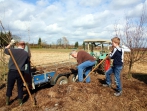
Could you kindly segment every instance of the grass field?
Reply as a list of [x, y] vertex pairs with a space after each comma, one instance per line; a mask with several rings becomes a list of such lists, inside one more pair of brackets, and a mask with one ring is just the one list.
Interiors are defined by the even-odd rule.
[[33, 51], [35, 51], [39, 52], [37, 51], [45, 52], [49, 51], [50, 52], [67, 52], [68, 53], [72, 51], [72, 49], [44, 49], [46, 48], [38, 49], [33, 48], [29, 50], [32, 52]]
[[[31, 60], [32, 64], [36, 66], [37, 65], [48, 64], [56, 62], [67, 61], [73, 60], [69, 55], [69, 53], [73, 50], [71, 49], [30, 49], [31, 53]], [[134, 74], [135, 73], [147, 73], [147, 56], [146, 59], [145, 57], [143, 61], [143, 59], [140, 61], [135, 63], [132, 70]], [[128, 70], [127, 69], [127, 66], [129, 65], [125, 64], [124, 71]], [[5, 56], [5, 58], [7, 61], [8, 63], [8, 60], [9, 56]], [[2, 70], [1, 68], [0, 72]]]
[[39, 49], [31, 49], [31, 61], [33, 65], [38, 65], [47, 64], [55, 62], [67, 61], [71, 60], [69, 54], [71, 51], [71, 49], [41, 49], [43, 50]]
[[[31, 56], [32, 54], [31, 59], [32, 63], [35, 65], [47, 64], [49, 63], [62, 61], [71, 60], [70, 58], [69, 60], [69, 52], [71, 52], [71, 49], [31, 49]], [[143, 58], [145, 59], [135, 63], [132, 70], [133, 73], [147, 73], [147, 57], [145, 58]], [[128, 64], [125, 64], [124, 71], [128, 70], [127, 69]]]

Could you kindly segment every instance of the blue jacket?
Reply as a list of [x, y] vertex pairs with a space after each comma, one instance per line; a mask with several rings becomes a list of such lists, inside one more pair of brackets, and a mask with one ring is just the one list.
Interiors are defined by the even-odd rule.
[[123, 64], [124, 50], [118, 46], [119, 47], [115, 47], [113, 51], [110, 55], [110, 58], [113, 59], [113, 66], [122, 66]]

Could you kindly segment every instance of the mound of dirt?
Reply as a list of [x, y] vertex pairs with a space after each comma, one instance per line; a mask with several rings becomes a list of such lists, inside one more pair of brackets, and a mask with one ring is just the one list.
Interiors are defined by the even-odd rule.
[[31, 69], [34, 74], [38, 74], [45, 73], [49, 72], [54, 71], [57, 73], [55, 74], [60, 74], [73, 73], [77, 72], [77, 68], [75, 67], [77, 67], [77, 63], [76, 62], [72, 62], [66, 61], [67, 62], [56, 63], [52, 64], [54, 63], [50, 64], [42, 65], [35, 66], [37, 67], [32, 67]]
[[[58, 85], [52, 86], [46, 85], [42, 87], [38, 88], [33, 91], [31, 91], [32, 96], [34, 99], [34, 101], [31, 101], [30, 97], [29, 97], [25, 88], [24, 86], [24, 103], [21, 107], [18, 105], [17, 96], [17, 92], [16, 85], [13, 90], [13, 95], [11, 98], [11, 104], [8, 106], [5, 105], [5, 94], [6, 88], [5, 86], [1, 87], [0, 92], [1, 93], [0, 98], [0, 111], [9, 111], [7, 110], [16, 111], [57, 111], [55, 110], [62, 111], [113, 111], [121, 110], [128, 111], [145, 111], [147, 108], [147, 84], [136, 79], [129, 80], [125, 78], [125, 74], [122, 78], [123, 82], [123, 92], [121, 96], [120, 97], [116, 97], [112, 94], [115, 92], [115, 88], [114, 79], [113, 82], [113, 87], [111, 88], [106, 88], [102, 86], [102, 83], [104, 83], [105, 77], [104, 75], [96, 74], [97, 73], [92, 73], [90, 77], [91, 77], [91, 83], [73, 83], [62, 85]], [[37, 103], [35, 104], [37, 105], [33, 105], [33, 102]]]

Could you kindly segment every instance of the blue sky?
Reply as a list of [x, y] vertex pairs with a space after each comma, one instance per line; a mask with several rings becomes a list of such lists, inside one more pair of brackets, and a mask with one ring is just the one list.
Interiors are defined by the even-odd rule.
[[66, 37], [71, 45], [78, 41], [82, 45], [83, 40], [92, 38], [99, 39], [111, 39], [115, 35], [114, 28], [114, 24], [119, 24], [120, 28], [124, 28], [125, 16], [133, 18], [135, 17], [139, 17], [142, 11], [142, 8], [145, 3], [147, 6], [147, 0], [0, 0], [0, 18], [6, 30], [10, 30], [13, 35], [17, 35], [21, 37], [25, 41], [31, 43], [37, 43], [40, 36], [43, 39], [41, 40], [51, 44], [56, 44], [57, 40], [63, 37]]
[[36, 4], [36, 0], [21, 0], [25, 2], [30, 3]]

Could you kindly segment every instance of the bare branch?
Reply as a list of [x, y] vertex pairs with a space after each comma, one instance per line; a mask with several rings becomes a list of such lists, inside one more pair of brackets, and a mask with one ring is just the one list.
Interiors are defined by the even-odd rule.
[[[129, 69], [128, 73], [132, 72], [131, 71], [131, 69], [134, 63], [141, 60], [142, 59], [146, 56], [147, 44], [146, 46], [147, 41], [147, 37], [146, 35], [147, 31], [147, 27], [146, 18], [147, 18], [145, 14], [145, 7], [146, 9], [145, 5], [142, 10], [142, 13], [140, 17], [138, 18], [130, 18], [126, 17], [125, 25], [124, 28], [123, 32], [123, 36], [119, 36], [122, 42], [122, 44], [126, 45], [129, 49], [130, 47], [131, 52], [130, 53], [125, 55], [127, 59], [127, 61], [125, 62], [129, 63]], [[117, 36], [120, 31], [118, 25], [117, 26], [115, 23], [114, 28], [116, 34]]]

